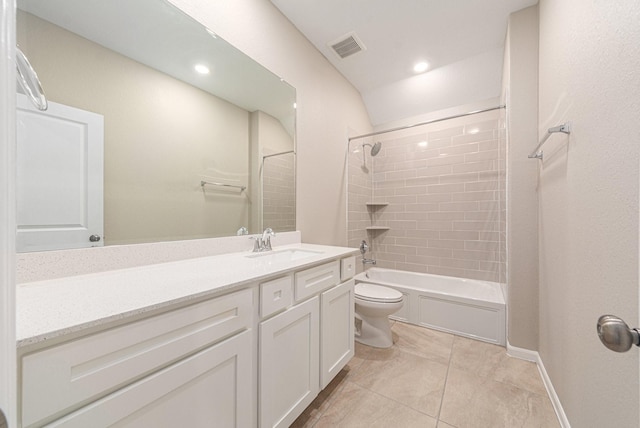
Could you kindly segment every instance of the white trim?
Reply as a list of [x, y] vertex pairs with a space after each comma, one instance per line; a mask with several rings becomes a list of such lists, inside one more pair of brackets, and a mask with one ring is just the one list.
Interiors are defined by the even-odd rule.
[[543, 362], [538, 352], [522, 348], [514, 347], [507, 342], [507, 353], [509, 356], [536, 363], [548, 395], [553, 406], [559, 423], [562, 428], [571, 428], [569, 421], [553, 386], [550, 378], [547, 372]]
[[513, 347], [507, 340], [507, 353], [509, 356], [532, 362], [538, 362], [540, 358], [538, 352], [530, 350], [523, 348]]
[[537, 352], [535, 353], [538, 354], [538, 359], [537, 363], [539, 371], [542, 377], [543, 381], [549, 397], [556, 413], [559, 422], [562, 428], [570, 428], [570, 424], [565, 412], [562, 406], [559, 398], [554, 389], [550, 378], [547, 372], [542, 360]]
[[16, 96], [15, 61], [15, 2], [11, 0], [0, 0], [0, 166], [0, 380], [0, 407], [4, 411], [9, 427], [15, 427], [17, 423], [16, 372], [15, 306], [15, 195], [15, 105]]

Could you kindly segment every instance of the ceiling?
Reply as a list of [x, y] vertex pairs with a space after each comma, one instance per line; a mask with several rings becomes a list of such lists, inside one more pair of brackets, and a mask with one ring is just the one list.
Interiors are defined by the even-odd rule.
[[[289, 0], [270, 0], [361, 93], [374, 126], [453, 107], [499, 97], [502, 68], [502, 57], [509, 14], [537, 3], [537, 0]], [[330, 46], [353, 31], [366, 49], [341, 59]], [[413, 71], [414, 63], [424, 61], [429, 62], [429, 69], [420, 75]]]

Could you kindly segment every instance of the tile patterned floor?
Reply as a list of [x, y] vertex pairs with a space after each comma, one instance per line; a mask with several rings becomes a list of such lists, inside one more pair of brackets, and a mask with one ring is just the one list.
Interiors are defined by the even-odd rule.
[[297, 428], [352, 427], [491, 428], [508, 428], [523, 427], [555, 428], [560, 426], [535, 364], [507, 356], [505, 348], [403, 323], [397, 322], [393, 324], [394, 346], [388, 349], [379, 349], [356, 344], [356, 355], [331, 383], [291, 426]]

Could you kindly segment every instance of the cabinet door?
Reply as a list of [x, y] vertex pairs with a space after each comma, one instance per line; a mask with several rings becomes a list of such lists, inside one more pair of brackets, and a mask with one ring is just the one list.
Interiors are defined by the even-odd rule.
[[288, 310], [260, 324], [259, 391], [259, 399], [260, 427], [288, 427], [316, 397], [319, 391], [319, 298], [315, 297]]
[[251, 331], [246, 331], [216, 345], [212, 346], [80, 409], [45, 426], [70, 428], [128, 427], [249, 427], [254, 425], [252, 413], [252, 367], [251, 358], [252, 348]]
[[82, 404], [93, 402], [183, 358], [248, 328], [252, 321], [252, 293], [249, 289], [236, 292], [104, 331], [68, 342], [27, 355], [22, 359], [22, 424], [26, 427], [38, 425], [43, 421], [50, 421], [79, 408]]
[[325, 292], [321, 295], [321, 371], [320, 375], [321, 389], [325, 388], [354, 355], [354, 280], [352, 279], [337, 286]]

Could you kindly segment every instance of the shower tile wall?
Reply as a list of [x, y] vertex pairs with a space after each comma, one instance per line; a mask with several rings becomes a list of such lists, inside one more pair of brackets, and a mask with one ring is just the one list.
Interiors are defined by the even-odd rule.
[[[349, 211], [348, 226], [350, 246], [358, 246], [362, 238], [368, 241], [379, 267], [494, 281], [500, 281], [504, 268], [504, 220], [504, 180], [503, 165], [504, 153], [500, 149], [501, 122], [498, 111], [475, 116], [470, 121], [469, 117], [393, 133], [351, 142], [349, 158]], [[382, 141], [382, 149], [376, 157], [370, 157], [370, 147], [361, 144], [372, 144], [377, 141]], [[365, 230], [371, 226], [388, 227], [388, 230]], [[366, 202], [385, 203], [389, 205], [366, 206]], [[367, 166], [363, 168], [363, 155]]]
[[371, 219], [365, 203], [373, 201], [373, 183], [371, 177], [369, 166], [372, 162], [369, 156], [363, 163], [362, 141], [357, 141], [349, 148], [355, 148], [356, 151], [350, 151], [348, 158], [348, 236], [348, 246], [353, 247], [359, 247], [362, 240], [368, 240], [366, 228], [371, 226]]
[[500, 259], [499, 272], [499, 283], [506, 284], [508, 266], [506, 246], [507, 238], [507, 230], [506, 191], [506, 169], [507, 147], [507, 131], [505, 126], [506, 122], [506, 108], [500, 111], [500, 125], [498, 130], [499, 156], [499, 186], [500, 192], [499, 196], [500, 206], [500, 228], [499, 226], [500, 237], [499, 241], [500, 247], [499, 255]]
[[263, 224], [279, 232], [292, 231], [296, 230], [295, 216], [295, 155], [291, 153], [270, 157], [264, 160], [263, 179]]

